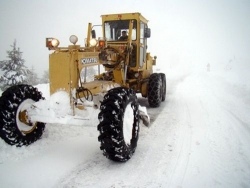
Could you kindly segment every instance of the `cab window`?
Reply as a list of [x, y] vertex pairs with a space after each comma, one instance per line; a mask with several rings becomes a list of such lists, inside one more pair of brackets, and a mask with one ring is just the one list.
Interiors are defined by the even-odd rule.
[[[115, 41], [126, 40], [125, 33], [128, 37], [129, 28], [129, 24], [130, 20], [117, 20], [113, 21], [106, 21], [104, 24], [104, 34], [107, 41]], [[133, 23], [132, 36], [132, 40], [136, 40], [137, 26], [137, 22], [136, 20], [132, 20], [134, 21]]]

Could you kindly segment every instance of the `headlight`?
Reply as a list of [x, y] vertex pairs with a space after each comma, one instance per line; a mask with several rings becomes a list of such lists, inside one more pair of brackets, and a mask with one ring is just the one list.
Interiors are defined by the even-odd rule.
[[78, 39], [78, 37], [74, 35], [71, 35], [69, 39], [71, 43], [75, 45], [77, 43]]
[[60, 43], [58, 39], [53, 38], [51, 42], [51, 45], [54, 47], [58, 47]]
[[97, 40], [93, 38], [90, 40], [90, 46], [96, 46], [97, 44]]

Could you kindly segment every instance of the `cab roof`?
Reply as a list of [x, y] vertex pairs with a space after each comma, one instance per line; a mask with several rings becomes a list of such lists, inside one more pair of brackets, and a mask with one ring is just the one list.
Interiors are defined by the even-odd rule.
[[136, 12], [132, 13], [127, 13], [111, 14], [101, 15], [102, 19], [103, 22], [113, 20], [123, 20], [134, 19], [142, 21], [145, 23], [148, 23], [148, 20], [144, 17], [140, 14], [142, 13]]

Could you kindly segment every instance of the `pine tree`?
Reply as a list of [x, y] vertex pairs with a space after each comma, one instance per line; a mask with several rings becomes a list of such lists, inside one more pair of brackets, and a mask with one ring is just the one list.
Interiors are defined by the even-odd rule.
[[49, 71], [44, 71], [43, 75], [40, 81], [40, 83], [49, 83], [50, 79], [49, 81]]
[[33, 66], [32, 67], [29, 74], [28, 73], [28, 78], [27, 78], [30, 85], [36, 85], [40, 82], [39, 81], [37, 74], [36, 75], [35, 70]]
[[24, 64], [26, 60], [22, 59], [22, 53], [19, 48], [16, 47], [16, 39], [13, 44], [12, 46], [11, 44], [12, 50], [8, 51], [7, 52], [8, 56], [7, 57], [11, 60], [8, 60], [0, 61], [0, 69], [4, 72], [0, 79], [1, 86], [0, 87], [2, 91], [6, 90], [9, 87], [14, 85], [23, 84], [27, 84], [28, 82], [28, 78], [27, 76], [30, 72]]

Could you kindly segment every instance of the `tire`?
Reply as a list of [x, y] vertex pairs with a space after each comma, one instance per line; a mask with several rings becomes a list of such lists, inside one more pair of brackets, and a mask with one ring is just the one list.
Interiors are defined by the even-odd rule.
[[164, 73], [160, 73], [162, 81], [162, 101], [165, 101], [166, 97], [166, 77]]
[[[25, 122], [20, 119], [21, 115], [22, 107], [27, 104], [31, 104], [43, 98], [40, 92], [35, 88], [31, 86], [27, 85], [17, 85], [9, 88], [4, 92], [0, 98], [0, 137], [7, 143], [11, 145], [15, 145], [18, 147], [25, 146], [29, 145], [37, 140], [42, 136], [46, 124], [40, 122], [30, 123], [32, 122]], [[26, 121], [29, 119], [25, 118]]]
[[139, 137], [139, 113], [138, 106], [139, 106], [136, 95], [134, 90], [121, 87], [110, 90], [105, 96], [100, 108], [100, 112], [98, 116], [100, 122], [98, 126], [98, 129], [100, 133], [98, 139], [101, 144], [100, 149], [103, 150], [103, 155], [112, 160], [122, 162], [126, 161], [130, 159], [134, 153], [137, 146], [137, 142]]
[[162, 102], [162, 80], [161, 75], [157, 73], [152, 73], [149, 78], [148, 89], [148, 102], [151, 107], [156, 107], [160, 106], [161, 100]]

